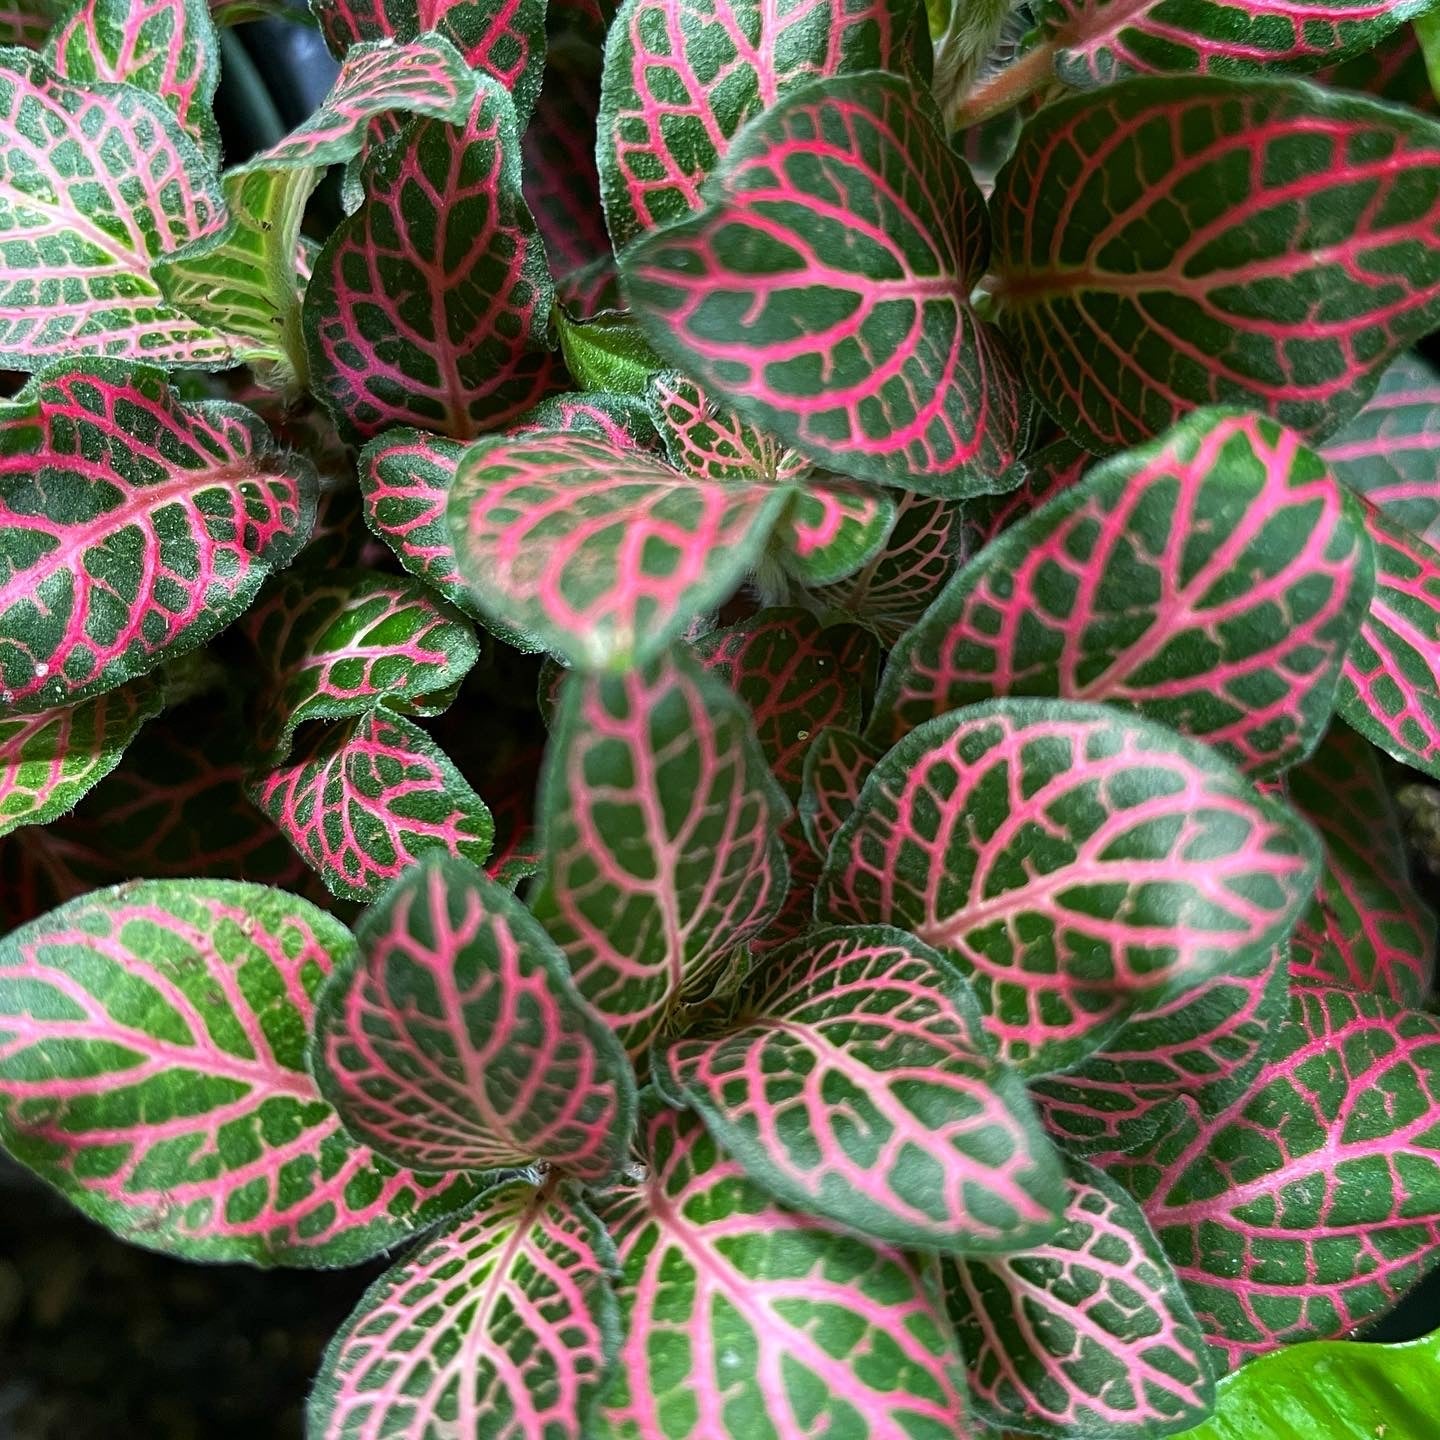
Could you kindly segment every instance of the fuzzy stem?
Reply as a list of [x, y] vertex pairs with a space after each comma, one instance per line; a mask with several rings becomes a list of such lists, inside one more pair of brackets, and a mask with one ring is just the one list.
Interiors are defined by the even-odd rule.
[[1052, 76], [1053, 45], [1043, 42], [1029, 50], [1015, 62], [976, 87], [957, 104], [947, 118], [952, 131], [962, 129], [1001, 114], [1041, 88]]

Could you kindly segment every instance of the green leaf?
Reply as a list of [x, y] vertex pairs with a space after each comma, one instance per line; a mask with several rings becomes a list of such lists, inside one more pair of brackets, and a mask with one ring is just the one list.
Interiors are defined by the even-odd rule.
[[633, 318], [624, 312], [606, 312], [589, 319], [573, 319], [561, 305], [555, 314], [561, 350], [569, 373], [580, 390], [644, 395], [654, 373], [664, 368], [664, 362], [655, 352]]

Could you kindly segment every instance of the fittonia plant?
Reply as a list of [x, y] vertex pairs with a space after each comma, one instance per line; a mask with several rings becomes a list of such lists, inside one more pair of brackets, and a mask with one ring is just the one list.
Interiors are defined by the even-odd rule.
[[[314, 1440], [910, 1440], [1166, 1436], [1205, 1420], [1223, 1375], [1290, 1342], [1349, 1336], [1440, 1260], [1440, 1025], [1429, 1005], [1436, 921], [1412, 883], [1391, 790], [1440, 773], [1440, 378], [1412, 348], [1440, 323], [1440, 124], [1411, 22], [1427, 0], [1043, 0], [1029, 9], [893, 0], [751, 6], [726, 0], [314, 2], [340, 74], [318, 113], [262, 154], [225, 157], [212, 113], [222, 23], [271, 5], [20, 0], [0, 25], [0, 365], [28, 374], [0, 413], [0, 1132], [10, 1153], [116, 1234], [191, 1259], [323, 1267], [394, 1255], [327, 1353], [308, 1412]], [[342, 166], [346, 217], [323, 235], [306, 205], [328, 168]]]

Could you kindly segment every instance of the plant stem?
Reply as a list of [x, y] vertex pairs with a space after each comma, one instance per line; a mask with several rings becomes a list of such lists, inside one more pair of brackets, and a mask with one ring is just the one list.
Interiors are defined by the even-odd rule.
[[982, 122], [1011, 108], [1036, 91], [1052, 77], [1053, 44], [1042, 43], [1029, 50], [1014, 63], [980, 84], [959, 102], [948, 117], [950, 130], [954, 131]]

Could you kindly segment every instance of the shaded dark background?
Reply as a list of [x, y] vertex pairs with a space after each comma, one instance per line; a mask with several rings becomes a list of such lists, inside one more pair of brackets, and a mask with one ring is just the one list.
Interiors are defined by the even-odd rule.
[[[326, 1344], [384, 1263], [336, 1272], [263, 1271], [237, 1266], [202, 1266], [170, 1259], [118, 1242], [0, 1154], [0, 1440], [294, 1440], [302, 1435], [305, 1398]], [[222, 79], [215, 109], [231, 164], [274, 142], [311, 112], [328, 88], [335, 67], [315, 29], [263, 21], [225, 32]], [[1439, 1272], [1364, 1334], [1367, 1340], [1413, 1339], [1440, 1326]], [[334, 181], [314, 201], [322, 235], [340, 217]], [[1423, 348], [1440, 363], [1440, 336]]]

